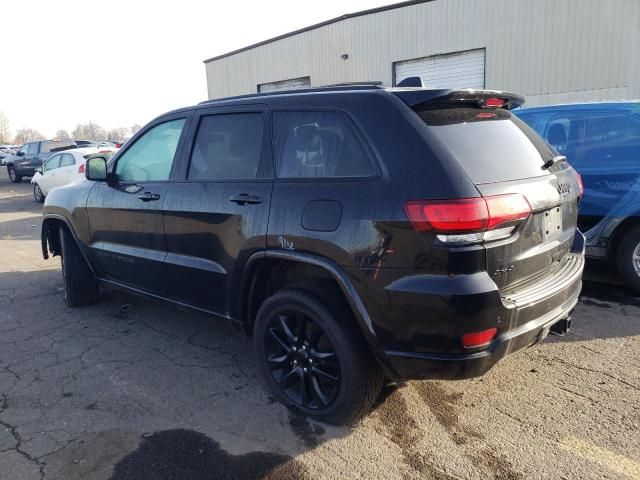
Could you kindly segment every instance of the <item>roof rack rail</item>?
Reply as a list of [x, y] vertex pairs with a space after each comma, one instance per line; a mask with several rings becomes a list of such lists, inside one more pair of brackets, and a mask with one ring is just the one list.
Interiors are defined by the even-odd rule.
[[386, 88], [379, 82], [364, 83], [360, 82], [322, 86], [277, 91], [263, 92], [226, 97], [222, 97], [203, 101], [197, 104], [200, 105], [218, 102], [248, 98], [258, 98], [267, 96], [284, 95], [289, 95], [305, 93], [312, 93], [348, 91], [355, 91], [377, 89], [381, 89]]

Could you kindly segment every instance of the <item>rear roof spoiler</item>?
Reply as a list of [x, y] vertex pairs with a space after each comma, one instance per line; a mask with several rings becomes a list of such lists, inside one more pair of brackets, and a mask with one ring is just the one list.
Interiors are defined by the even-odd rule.
[[484, 90], [464, 89], [460, 90], [442, 89], [406, 88], [392, 88], [387, 90], [396, 95], [400, 98], [413, 109], [418, 109], [441, 105], [448, 106], [459, 104], [471, 104], [475, 106], [485, 106], [486, 99], [502, 99], [505, 103], [500, 107], [509, 110], [521, 106], [525, 101], [524, 97], [513, 93], [493, 90]]

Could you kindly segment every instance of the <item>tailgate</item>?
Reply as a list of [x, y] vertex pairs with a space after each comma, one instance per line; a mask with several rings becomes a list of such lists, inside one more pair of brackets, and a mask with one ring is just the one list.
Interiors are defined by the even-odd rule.
[[581, 194], [577, 173], [544, 140], [508, 110], [469, 105], [442, 105], [438, 104], [416, 112], [451, 155], [452, 159], [460, 164], [482, 197], [486, 198], [508, 194], [524, 195], [531, 208], [530, 215], [510, 228], [506, 235], [484, 238], [486, 254], [486, 269], [501, 291], [510, 290], [540, 275], [551, 274], [554, 268], [561, 268], [563, 261], [567, 261], [576, 230], [578, 201]]
[[490, 184], [476, 185], [483, 196], [507, 193], [523, 193], [532, 207], [532, 213], [526, 221], [518, 227], [513, 235], [503, 241], [485, 243], [486, 253], [487, 271], [501, 290], [523, 283], [538, 275], [549, 273], [556, 269], [560, 270], [573, 243], [577, 221], [577, 209], [579, 190], [574, 171], [565, 163], [552, 176]]

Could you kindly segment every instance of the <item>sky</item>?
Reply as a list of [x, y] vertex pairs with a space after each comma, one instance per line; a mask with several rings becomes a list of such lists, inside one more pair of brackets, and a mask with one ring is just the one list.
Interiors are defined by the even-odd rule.
[[188, 0], [170, 1], [106, 0], [4, 0], [2, 7], [0, 62], [0, 110], [8, 116], [13, 133], [21, 127], [33, 128], [50, 138], [61, 128], [71, 133], [78, 123], [94, 122], [107, 129], [145, 124], [156, 116], [174, 108], [189, 105], [207, 99], [205, 68], [202, 60], [285, 33], [345, 14], [389, 4], [395, 0], [326, 0], [315, 2], [300, 0], [249, 1], [245, 0], [218, 1]]

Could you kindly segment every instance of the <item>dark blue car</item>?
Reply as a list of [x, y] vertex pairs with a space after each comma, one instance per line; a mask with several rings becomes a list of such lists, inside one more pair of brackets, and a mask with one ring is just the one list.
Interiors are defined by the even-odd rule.
[[587, 238], [587, 253], [589, 257], [616, 262], [619, 272], [629, 286], [640, 292], [640, 101], [573, 104], [520, 109], [513, 112], [546, 139], [560, 155], [564, 155], [575, 169], [581, 174], [584, 186], [584, 197], [580, 206], [579, 226]]

